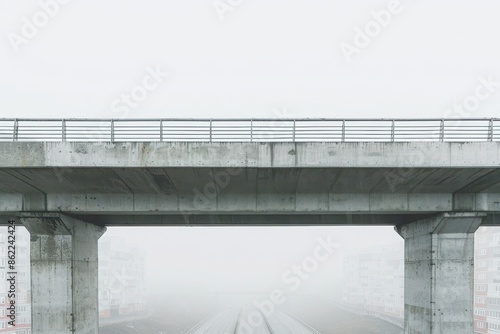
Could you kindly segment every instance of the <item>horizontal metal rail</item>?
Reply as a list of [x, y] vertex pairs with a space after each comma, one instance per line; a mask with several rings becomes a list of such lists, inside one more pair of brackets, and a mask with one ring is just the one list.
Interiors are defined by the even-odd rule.
[[287, 119], [124, 119], [16, 119], [0, 118], [0, 142], [25, 141], [87, 141], [127, 142], [160, 141], [164, 142], [185, 141], [216, 142], [399, 142], [422, 141], [459, 142], [482, 141], [500, 141], [500, 118], [450, 119], [309, 119], [305, 118]]

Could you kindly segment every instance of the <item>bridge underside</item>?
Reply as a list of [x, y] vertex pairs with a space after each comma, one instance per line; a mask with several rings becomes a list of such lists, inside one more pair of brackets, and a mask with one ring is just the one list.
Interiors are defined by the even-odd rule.
[[[33, 334], [97, 333], [97, 284], [95, 277], [97, 266], [97, 241], [106, 226], [185, 225], [230, 226], [307, 225], [393, 225], [405, 241], [405, 333], [471, 333], [473, 328], [473, 278], [474, 232], [481, 224], [500, 225], [500, 143], [469, 143], [196, 143], [136, 143], [3, 143], [0, 147], [0, 215], [18, 217], [31, 233], [32, 269]], [[55, 301], [47, 306], [47, 299]]]
[[[273, 226], [277, 227], [282, 226], [394, 226], [403, 225], [436, 216], [436, 213], [420, 214], [378, 214], [374, 215], [358, 214], [335, 214], [313, 215], [207, 215], [200, 214], [196, 215], [85, 215], [64, 214], [67, 216], [103, 227], [111, 227], [115, 226], [130, 227], [161, 226], [170, 227], [193, 226], [211, 226], [215, 227], [219, 226], [246, 227], [252, 226], [257, 227]], [[500, 226], [500, 213], [490, 213], [483, 219], [482, 226]], [[5, 226], [8, 219], [16, 219], [22, 214], [35, 212], [20, 212], [7, 215], [0, 215], [1, 225]], [[47, 212], [49, 216], [57, 212]]]
[[[500, 169], [488, 168], [212, 168], [204, 167], [182, 168], [178, 167], [160, 168], [92, 168], [46, 167], [42, 168], [0, 168], [0, 209], [5, 216], [22, 212], [62, 212], [105, 225], [268, 225], [337, 225], [342, 224], [365, 225], [396, 225], [420, 219], [428, 215], [444, 212], [487, 212], [493, 214], [500, 212]], [[494, 224], [496, 219], [488, 219], [489, 224]]]

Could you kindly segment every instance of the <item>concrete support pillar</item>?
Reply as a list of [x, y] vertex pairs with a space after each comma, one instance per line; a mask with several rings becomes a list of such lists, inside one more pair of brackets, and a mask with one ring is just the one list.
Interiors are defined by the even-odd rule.
[[473, 286], [474, 233], [486, 215], [481, 213], [445, 213], [431, 218], [400, 226], [396, 226], [396, 230], [405, 240], [405, 333], [440, 334], [448, 333], [463, 334], [473, 333]]
[[41, 214], [22, 213], [20, 219], [31, 235], [31, 287], [32, 309], [32, 334], [93, 334], [98, 333], [98, 239], [105, 232], [105, 228], [57, 213]]

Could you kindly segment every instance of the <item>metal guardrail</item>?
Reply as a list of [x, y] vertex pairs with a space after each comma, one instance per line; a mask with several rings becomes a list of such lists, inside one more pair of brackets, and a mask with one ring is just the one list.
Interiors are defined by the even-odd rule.
[[143, 141], [159, 141], [163, 142], [184, 141], [219, 142], [309, 142], [313, 141], [332, 142], [389, 142], [434, 141], [466, 142], [473, 141], [500, 141], [500, 118], [478, 119], [125, 119], [10, 119], [2, 118], [0, 122], [0, 142], [23, 141], [104, 141], [110, 142]]

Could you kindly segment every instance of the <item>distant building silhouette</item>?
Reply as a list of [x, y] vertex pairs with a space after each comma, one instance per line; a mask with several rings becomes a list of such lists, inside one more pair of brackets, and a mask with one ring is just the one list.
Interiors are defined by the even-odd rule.
[[500, 333], [500, 228], [494, 227], [480, 227], [475, 235], [475, 257], [474, 261], [475, 265], [474, 288], [474, 334], [481, 334]]
[[138, 315], [145, 314], [146, 310], [146, 287], [144, 277], [144, 250], [133, 246], [127, 243], [124, 238], [103, 236], [99, 244], [99, 309], [100, 323], [113, 322], [123, 319], [130, 319]]
[[[395, 318], [404, 319], [404, 264], [403, 257], [404, 251], [403, 244], [392, 246], [378, 246], [354, 250], [347, 254], [344, 258], [344, 279], [343, 302], [345, 307], [354, 312], [388, 319]], [[474, 285], [474, 334], [489, 334], [500, 333], [500, 227], [480, 227], [475, 234]]]
[[[144, 251], [127, 243], [124, 239], [115, 237], [104, 237], [99, 245], [99, 308], [100, 322], [105, 324], [129, 320], [146, 313], [146, 303], [144, 273]], [[28, 231], [21, 226], [17, 226], [15, 243], [16, 251], [16, 327], [7, 326], [10, 320], [7, 316], [9, 282], [7, 282], [8, 262], [8, 236], [7, 227], [0, 227], [0, 334], [31, 334], [31, 309], [30, 286], [30, 236]]]
[[375, 246], [353, 250], [346, 253], [343, 259], [344, 280], [343, 295], [343, 305], [351, 311], [359, 314], [370, 315], [388, 320], [401, 326], [404, 315], [404, 244], [402, 242], [392, 245]]

